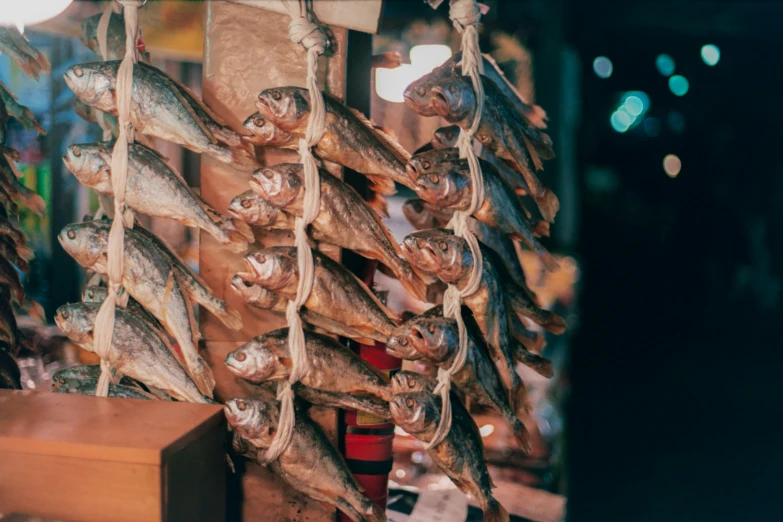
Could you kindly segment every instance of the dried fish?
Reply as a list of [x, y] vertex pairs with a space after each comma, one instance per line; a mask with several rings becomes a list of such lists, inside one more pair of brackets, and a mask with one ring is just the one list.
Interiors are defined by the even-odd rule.
[[15, 63], [32, 79], [38, 80], [40, 73], [51, 74], [51, 66], [47, 57], [37, 49], [31, 45], [24, 35], [23, 36], [15, 26], [9, 25], [10, 26], [0, 27], [0, 51], [8, 55], [11, 60]]
[[[129, 313], [133, 313], [156, 329], [161, 331], [166, 330], [155, 317], [142, 307], [140, 303], [129, 296], [125, 308]], [[84, 289], [82, 296], [82, 301], [88, 303], [102, 303], [106, 298], [109, 290], [105, 287], [92, 285]]]
[[28, 208], [40, 216], [45, 216], [46, 212], [46, 204], [42, 197], [34, 191], [23, 185], [19, 179], [21, 176], [16, 169], [12, 162], [8, 161], [4, 154], [0, 154], [0, 185], [3, 189], [12, 199], [23, 201]]
[[[108, 21], [106, 47], [107, 55], [104, 59], [111, 60], [122, 60], [126, 52], [126, 39], [124, 13], [120, 13], [112, 12]], [[98, 26], [103, 13], [99, 13], [82, 20], [80, 40], [88, 48], [100, 56], [101, 54], [98, 39]], [[140, 55], [141, 60], [146, 63], [150, 63], [151, 58], [148, 52], [142, 51]]]
[[[47, 134], [45, 130], [42, 126], [36, 119], [34, 114], [28, 107], [21, 105], [15, 95], [0, 81], [0, 100], [5, 107], [7, 114], [20, 122], [26, 130], [35, 130], [38, 134], [43, 135]], [[19, 157], [14, 160], [18, 161]], [[4, 138], [2, 141], [5, 142]]]

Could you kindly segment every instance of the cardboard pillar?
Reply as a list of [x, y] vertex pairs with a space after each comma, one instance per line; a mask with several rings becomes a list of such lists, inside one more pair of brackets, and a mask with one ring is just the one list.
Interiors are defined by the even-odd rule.
[[[214, 0], [207, 3], [203, 76], [203, 96], [205, 103], [237, 130], [242, 130], [242, 123], [255, 109], [258, 92], [270, 87], [292, 85], [304, 87], [306, 79], [306, 53], [302, 47], [291, 42], [288, 36], [288, 16], [232, 2]], [[256, 394], [257, 390], [228, 371], [223, 362], [227, 353], [257, 335], [286, 325], [283, 315], [251, 309], [231, 290], [230, 279], [238, 271], [244, 270], [243, 255], [228, 251], [207, 234], [200, 234], [200, 273], [216, 294], [241, 313], [244, 327], [239, 333], [229, 330], [208, 312], [200, 313], [200, 323], [206, 349], [204, 356], [212, 367], [217, 381], [216, 395], [219, 400]], [[327, 508], [290, 488], [270, 471], [252, 462], [248, 462], [229, 483], [228, 499], [230, 512], [234, 506], [239, 512], [228, 518], [248, 522], [263, 521], [326, 522], [335, 520], [335, 510]], [[249, 188], [250, 172], [242, 172], [202, 155], [201, 190], [203, 198], [220, 212], [225, 212], [232, 198]], [[323, 59], [319, 69], [323, 76], [320, 84], [331, 94], [339, 98], [344, 97], [345, 81], [346, 29], [333, 26], [334, 43], [333, 56]], [[335, 409], [313, 408], [310, 416], [322, 426], [332, 441], [336, 442], [337, 416]], [[268, 149], [259, 153], [265, 165], [299, 161], [296, 152]], [[286, 233], [258, 233], [258, 243], [265, 246], [293, 243], [293, 235]]]

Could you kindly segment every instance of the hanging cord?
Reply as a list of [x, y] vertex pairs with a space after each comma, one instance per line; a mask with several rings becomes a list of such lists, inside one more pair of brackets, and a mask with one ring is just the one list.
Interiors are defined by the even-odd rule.
[[129, 119], [133, 80], [133, 67], [138, 59], [136, 43], [138, 31], [138, 9], [145, 4], [147, 0], [118, 0], [124, 9], [126, 40], [126, 52], [118, 70], [116, 81], [116, 92], [119, 126], [119, 135], [114, 147], [111, 161], [112, 185], [114, 196], [114, 217], [109, 234], [107, 251], [108, 293], [97, 315], [94, 330], [94, 351], [101, 359], [101, 373], [96, 391], [96, 396], [107, 396], [111, 370], [108, 358], [114, 326], [116, 303], [118, 305], [123, 271], [125, 228], [133, 228], [133, 212], [125, 207], [125, 195], [128, 161], [128, 145], [134, 141], [134, 130]]
[[467, 333], [461, 310], [463, 298], [470, 296], [477, 291], [481, 283], [483, 259], [478, 241], [475, 236], [468, 228], [468, 218], [480, 208], [484, 201], [484, 184], [481, 168], [473, 146], [473, 138], [478, 130], [481, 120], [484, 102], [484, 92], [481, 80], [482, 64], [478, 41], [478, 33], [477, 26], [481, 16], [481, 12], [475, 0], [457, 0], [450, 6], [450, 16], [456, 29], [462, 34], [462, 75], [470, 76], [474, 87], [476, 102], [476, 109], [471, 129], [461, 129], [458, 141], [460, 157], [468, 160], [472, 190], [470, 207], [464, 211], [456, 211], [447, 227], [453, 229], [454, 234], [464, 239], [468, 244], [473, 262], [468, 284], [461, 291], [454, 284], [449, 284], [443, 298], [444, 317], [455, 319], [458, 327], [459, 347], [453, 363], [448, 369], [439, 368], [437, 378], [438, 384], [433, 392], [441, 396], [442, 407], [440, 421], [433, 438], [425, 445], [425, 449], [429, 449], [441, 443], [450, 430], [452, 421], [450, 397], [451, 381], [452, 375], [460, 371], [467, 360], [468, 342]]
[[307, 51], [307, 85], [310, 101], [310, 113], [305, 137], [299, 140], [298, 149], [304, 172], [304, 215], [295, 219], [295, 240], [299, 277], [296, 297], [287, 304], [286, 316], [289, 329], [288, 342], [292, 363], [290, 378], [278, 385], [278, 396], [281, 406], [278, 428], [272, 441], [264, 456], [265, 463], [269, 463], [278, 458], [291, 442], [295, 425], [294, 396], [292, 385], [306, 375], [309, 369], [302, 321], [300, 315], [300, 309], [306, 302], [312, 290], [314, 279], [314, 267], [313, 254], [308, 244], [307, 227], [317, 216], [320, 210], [320, 182], [317, 164], [311, 150], [321, 139], [325, 131], [325, 106], [323, 96], [317, 81], [318, 57], [323, 54], [328, 42], [325, 33], [316, 23], [312, 11], [308, 9], [303, 0], [281, 0], [291, 18], [289, 25], [289, 37], [296, 44], [301, 43]]

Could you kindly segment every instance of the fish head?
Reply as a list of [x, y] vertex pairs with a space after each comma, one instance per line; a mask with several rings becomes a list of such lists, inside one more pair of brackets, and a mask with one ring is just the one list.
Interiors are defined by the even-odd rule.
[[63, 157], [63, 162], [70, 172], [84, 185], [88, 187], [95, 187], [102, 184], [111, 183], [110, 172], [112, 149], [104, 143], [88, 143], [68, 146]]
[[410, 371], [405, 370], [397, 372], [391, 379], [392, 394], [396, 395], [401, 393], [416, 392], [432, 392], [436, 385], [435, 380], [429, 376]]
[[279, 413], [279, 407], [276, 401], [259, 398], [233, 398], [225, 402], [224, 411], [228, 422], [236, 431], [242, 437], [259, 442], [270, 441], [275, 434]]
[[282, 289], [298, 275], [298, 269], [294, 251], [284, 247], [273, 247], [259, 250], [245, 256], [245, 261], [251, 271], [252, 281], [271, 291], [277, 291]]
[[295, 87], [277, 87], [262, 91], [259, 95], [256, 106], [261, 116], [271, 121], [278, 127], [287, 131], [292, 131], [299, 128], [304, 129], [307, 123], [310, 111], [309, 94], [306, 89]]
[[68, 387], [71, 382], [76, 378], [75, 373], [69, 368], [61, 370], [54, 373], [52, 377], [52, 389], [55, 390], [64, 388]]
[[433, 86], [430, 94], [432, 107], [435, 113], [450, 122], [458, 122], [466, 118], [475, 108], [476, 103], [474, 91], [469, 77], [460, 75], [452, 75], [452, 76], [438, 83], [438, 85]]
[[244, 128], [251, 132], [253, 136], [243, 136], [241, 141], [258, 146], [270, 146], [272, 147], [285, 145], [291, 142], [293, 138], [292, 134], [277, 127], [271, 120], [266, 118], [258, 112], [256, 112], [247, 118], [243, 124]]
[[435, 131], [431, 144], [434, 149], [441, 149], [457, 147], [458, 145], [458, 140], [461, 130], [457, 125], [450, 125], [452, 126], [442, 127]]
[[459, 345], [458, 333], [454, 331], [454, 321], [441, 316], [424, 317], [414, 318], [410, 328], [410, 332], [408, 337], [409, 343], [416, 351], [422, 354], [428, 359], [434, 362], [444, 362], [454, 347]]
[[95, 303], [102, 303], [105, 299], [108, 294], [108, 288], [95, 285], [87, 287], [84, 291], [82, 297], [82, 302]]
[[395, 423], [408, 433], [415, 434], [423, 433], [433, 429], [437, 426], [439, 419], [439, 410], [432, 394], [426, 391], [418, 392], [407, 392], [396, 394], [389, 403], [391, 415]]
[[402, 210], [403, 214], [409, 223], [417, 230], [423, 230], [431, 228], [436, 228], [445, 227], [451, 219], [452, 212], [448, 210], [442, 210], [419, 198], [408, 199], [403, 205]]
[[224, 361], [226, 365], [232, 373], [252, 383], [258, 383], [266, 381], [274, 374], [277, 360], [274, 354], [265, 344], [263, 339], [257, 338], [247, 343], [241, 347], [229, 353]]
[[250, 181], [251, 187], [259, 193], [266, 201], [279, 208], [284, 208], [295, 200], [301, 191], [302, 186], [303, 166], [298, 163], [285, 163], [259, 169], [254, 172]]
[[108, 237], [108, 229], [103, 235], [98, 225], [108, 226], [108, 223], [100, 221], [96, 222], [91, 222], [71, 224], [64, 227], [58, 236], [58, 240], [65, 251], [79, 263], [83, 267], [88, 268], [93, 266], [106, 252], [106, 241]]
[[408, 323], [404, 323], [393, 330], [386, 342], [386, 353], [397, 358], [409, 360], [417, 360], [423, 358], [410, 344], [408, 340], [409, 328]]
[[431, 99], [431, 90], [438, 82], [442, 75], [437, 68], [429, 73], [411, 83], [404, 91], [403, 95], [405, 104], [411, 109], [422, 116], [429, 117], [438, 115], [432, 106]]
[[403, 250], [407, 255], [409, 261], [424, 270], [436, 274], [445, 284], [453, 283], [470, 273], [472, 262], [472, 257], [466, 241], [461, 237], [454, 235], [452, 231], [445, 229], [431, 229], [408, 234], [403, 243]]
[[109, 75], [109, 68], [101, 63], [90, 63], [71, 66], [64, 72], [64, 78], [67, 85], [81, 101], [102, 111], [107, 112], [115, 110], [114, 93], [115, 84], [113, 75]]
[[70, 340], [81, 345], [92, 343], [95, 315], [88, 312], [90, 308], [85, 308], [85, 303], [74, 303], [63, 305], [57, 309], [54, 319], [57, 326]]
[[469, 172], [464, 170], [468, 160], [460, 160], [458, 149], [450, 148], [451, 149], [433, 150], [414, 155], [407, 164], [406, 169], [408, 176], [415, 186], [416, 193], [427, 202], [441, 208], [457, 208], [462, 209], [470, 204], [471, 190]]
[[268, 227], [275, 223], [279, 218], [280, 210], [251, 190], [247, 190], [233, 198], [228, 208], [227, 212], [231, 217], [239, 219], [247, 223], [263, 227]]
[[83, 19], [81, 23], [81, 29], [80, 40], [83, 44], [94, 52], [100, 55], [97, 39], [98, 25], [103, 13], [100, 13]]
[[237, 274], [232, 277], [231, 284], [232, 289], [241, 296], [249, 303], [257, 307], [265, 309], [272, 309], [281, 299], [279, 295], [247, 279], [241, 274]]

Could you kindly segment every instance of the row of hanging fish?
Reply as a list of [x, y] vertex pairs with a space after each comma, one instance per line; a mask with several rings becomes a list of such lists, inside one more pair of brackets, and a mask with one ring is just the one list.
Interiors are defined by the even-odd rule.
[[[313, 150], [320, 159], [341, 164], [367, 176], [374, 194], [365, 202], [354, 189], [322, 169], [320, 211], [307, 231], [313, 247], [325, 242], [378, 261], [416, 298], [429, 301], [449, 283], [461, 288], [467, 284], [474, 262], [466, 241], [445, 228], [456, 211], [469, 209], [472, 191], [468, 161], [460, 158], [456, 143], [461, 128], [470, 128], [475, 111], [475, 97], [470, 79], [461, 75], [459, 55], [408, 87], [406, 103], [423, 116], [441, 116], [455, 125], [438, 130], [430, 144], [411, 157], [390, 137], [361, 115], [326, 94], [326, 133]], [[483, 257], [480, 289], [464, 301], [463, 314], [468, 330], [468, 361], [452, 378], [457, 390], [481, 405], [497, 411], [524, 451], [530, 451], [530, 437], [520, 417], [529, 408], [524, 385], [515, 369], [518, 362], [549, 378], [553, 374], [551, 362], [539, 355], [545, 338], [525, 325], [530, 321], [557, 335], [567, 326], [561, 317], [541, 308], [526, 282], [517, 251], [519, 242], [537, 254], [545, 267], [553, 271], [558, 265], [538, 239], [547, 236], [559, 206], [556, 196], [537, 179], [543, 159], [553, 158], [550, 139], [543, 131], [546, 114], [538, 107], [525, 104], [493, 63], [485, 57], [487, 77], [483, 77], [487, 99], [479, 131], [485, 200], [469, 224], [481, 243]], [[368, 339], [385, 343], [389, 354], [449, 369], [458, 353], [459, 338], [456, 320], [445, 318], [439, 305], [405, 322], [383, 305], [369, 288], [341, 265], [314, 249], [315, 277], [312, 293], [302, 308], [302, 318], [311, 328], [363, 342]], [[423, 375], [402, 372], [373, 392], [367, 389], [366, 374], [348, 370], [353, 365], [332, 359], [339, 353], [354, 365], [362, 362], [333, 341], [329, 350], [321, 349], [327, 338], [308, 330], [307, 349], [311, 370], [301, 383], [302, 387], [330, 387], [325, 391], [373, 397], [383, 402], [393, 422], [426, 444], [432, 438], [440, 420], [440, 398], [432, 393], [436, 383]], [[492, 496], [480, 435], [468, 412], [455, 394], [452, 427], [446, 440], [428, 451], [434, 460], [462, 491], [473, 496], [485, 511], [485, 521], [508, 520], [507, 513]], [[291, 230], [303, 210], [303, 172], [300, 164], [283, 164], [254, 170], [249, 190], [235, 197], [227, 213], [256, 227]], [[295, 297], [300, 276], [294, 247], [269, 247], [245, 255], [246, 270], [235, 274], [231, 286], [253, 307], [285, 313], [287, 302]], [[261, 91], [256, 104], [258, 112], [247, 117], [244, 127], [254, 135], [241, 140], [257, 146], [297, 149], [306, 129], [310, 108], [308, 91], [295, 87], [278, 87]], [[253, 384], [286, 380], [291, 368], [286, 328], [258, 337], [227, 357], [226, 364], [235, 374]], [[235, 399], [226, 404], [227, 417], [242, 439], [239, 446], [263, 452], [276, 428], [278, 405], [274, 400]], [[393, 194], [395, 182], [409, 187], [419, 198], [405, 203], [403, 211], [417, 231], [398, 245], [380, 217], [385, 208], [381, 196]], [[313, 482], [299, 483], [293, 470], [292, 485], [316, 498], [324, 495]], [[330, 502], [357, 520], [356, 506], [344, 507], [348, 491]], [[311, 427], [303, 413], [296, 420]], [[291, 444], [292, 457], [301, 449]]]
[[[43, 320], [43, 310], [39, 304], [26, 297], [21, 274], [29, 273], [34, 253], [27, 237], [20, 229], [16, 220], [18, 216], [20, 203], [42, 217], [46, 211], [46, 205], [41, 196], [23, 184], [16, 164], [21, 158], [21, 153], [8, 145], [8, 121], [15, 118], [26, 130], [33, 130], [42, 135], [47, 134], [30, 109], [20, 104], [18, 99], [4, 83], [0, 82], [0, 388], [21, 389], [20, 372], [14, 357], [24, 348], [33, 350], [30, 341], [19, 327], [16, 316], [17, 310], [25, 312], [37, 320]], [[2, 27], [0, 31], [0, 53], [6, 54], [14, 64], [33, 80], [38, 80], [41, 73], [49, 74], [51, 69], [48, 59], [37, 49], [14, 27]]]

